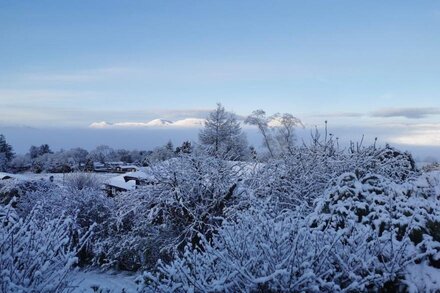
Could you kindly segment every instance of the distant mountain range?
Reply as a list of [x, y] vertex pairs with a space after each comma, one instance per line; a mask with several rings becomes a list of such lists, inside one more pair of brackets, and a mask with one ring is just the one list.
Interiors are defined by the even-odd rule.
[[95, 122], [89, 125], [90, 128], [95, 128], [99, 129], [108, 128], [129, 128], [152, 127], [202, 127], [207, 120], [199, 118], [188, 118], [174, 121], [163, 119], [155, 119], [148, 122], [120, 122], [112, 123], [104, 121], [100, 122]]
[[[158, 118], [160, 119], [155, 119], [148, 122], [118, 122], [114, 123], [103, 121], [99, 122], [95, 122], [89, 125], [90, 128], [100, 129], [109, 128], [140, 128], [149, 127], [153, 128], [166, 127], [194, 127], [196, 128], [203, 127], [207, 119], [197, 118], [187, 118], [179, 120], [174, 121]], [[281, 118], [274, 118], [269, 121], [268, 126], [271, 127], [277, 127], [281, 126]], [[244, 125], [243, 121], [240, 122]]]

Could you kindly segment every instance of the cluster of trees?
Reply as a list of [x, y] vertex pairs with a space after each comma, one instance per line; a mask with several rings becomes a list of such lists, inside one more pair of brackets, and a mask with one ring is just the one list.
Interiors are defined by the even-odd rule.
[[[103, 163], [114, 162], [120, 162], [142, 166], [146, 166], [175, 157], [181, 153], [191, 153], [193, 148], [191, 142], [187, 141], [175, 148], [171, 142], [150, 151], [146, 151], [119, 149], [114, 149], [106, 145], [101, 145], [90, 151], [90, 152], [82, 148], [74, 148], [67, 150], [52, 151], [49, 145], [45, 144], [38, 146], [31, 146], [28, 153], [21, 155], [8, 155], [0, 153], [1, 158], [5, 157], [5, 160], [0, 160], [4, 164], [0, 164], [0, 170], [9, 170], [15, 172], [31, 171], [37, 173], [45, 172], [58, 173], [65, 173], [79, 171], [93, 171], [93, 162]], [[11, 149], [10, 145], [5, 144]]]
[[[207, 149], [208, 153], [216, 157], [225, 159], [242, 161], [256, 158], [256, 152], [254, 147], [249, 147], [246, 136], [236, 115], [226, 111], [222, 105], [218, 104], [216, 110], [210, 113], [204, 127], [200, 132], [199, 137], [199, 143]], [[302, 121], [291, 114], [287, 113], [281, 114], [278, 113], [270, 116], [266, 115], [265, 111], [260, 109], [255, 111], [244, 120], [244, 123], [250, 125], [257, 127], [263, 138], [263, 147], [267, 150], [267, 154], [263, 153], [259, 160], [264, 159], [280, 157], [288, 154], [293, 156], [295, 144], [295, 128], [303, 126]]]

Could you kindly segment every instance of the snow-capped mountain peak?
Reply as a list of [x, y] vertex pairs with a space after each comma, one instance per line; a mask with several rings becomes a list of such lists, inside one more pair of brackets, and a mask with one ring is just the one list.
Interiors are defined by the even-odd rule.
[[89, 125], [90, 128], [107, 128], [112, 126], [112, 124], [108, 122], [104, 121], [100, 121], [102, 122], [94, 122]]
[[111, 123], [104, 121], [99, 122], [95, 122], [89, 125], [90, 128], [102, 129], [107, 128], [130, 128], [153, 127], [203, 127], [206, 120], [199, 118], [187, 118], [175, 121], [168, 120], [158, 118], [160, 119], [155, 119], [148, 122], [121, 122]]
[[169, 120], [163, 119], [155, 119], [146, 123], [146, 126], [166, 126], [174, 124], [172, 123], [174, 122]]

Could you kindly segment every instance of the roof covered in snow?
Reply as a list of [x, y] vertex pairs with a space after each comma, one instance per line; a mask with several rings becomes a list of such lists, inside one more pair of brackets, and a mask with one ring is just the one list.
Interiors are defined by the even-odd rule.
[[105, 184], [110, 186], [115, 187], [126, 190], [134, 190], [136, 187], [136, 181], [134, 180], [130, 180], [126, 182], [124, 176], [126, 176], [125, 174], [123, 175], [118, 176], [108, 179], [105, 183]]
[[125, 177], [134, 178], [142, 180], [142, 179], [145, 180], [150, 179], [148, 180], [153, 180], [156, 178], [151, 174], [147, 174], [146, 172], [140, 171], [135, 171], [137, 172], [132, 172], [126, 173], [122, 176]]

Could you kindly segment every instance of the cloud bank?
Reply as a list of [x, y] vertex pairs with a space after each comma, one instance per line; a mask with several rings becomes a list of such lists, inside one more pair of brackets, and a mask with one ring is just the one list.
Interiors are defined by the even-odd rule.
[[415, 108], [390, 108], [380, 109], [371, 113], [371, 117], [387, 118], [394, 117], [404, 117], [410, 119], [418, 119], [425, 118], [431, 115], [440, 115], [440, 108], [428, 107], [423, 108], [419, 108], [413, 107]]

